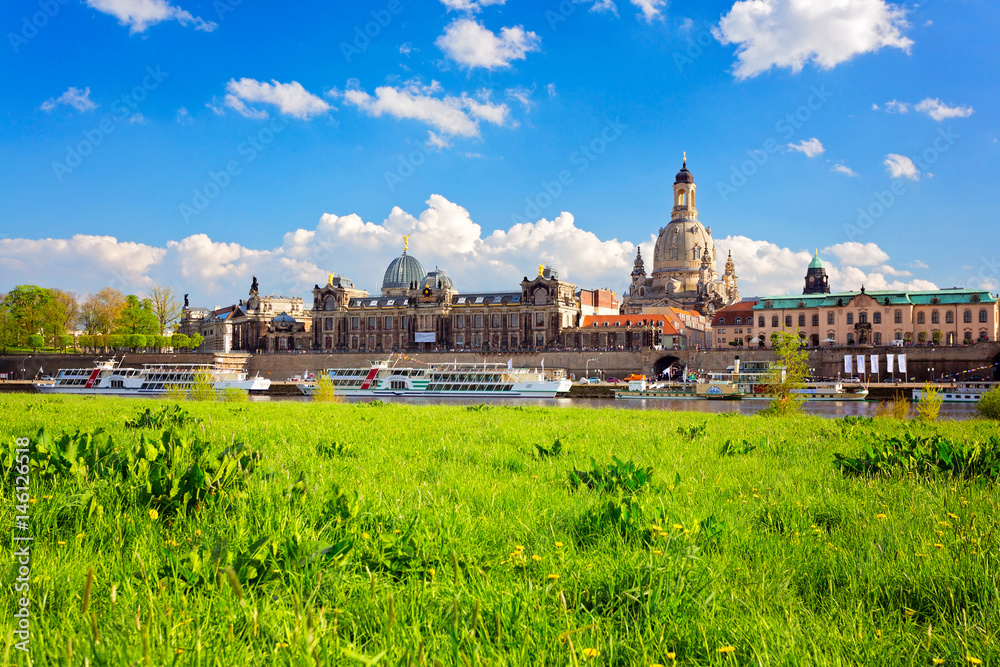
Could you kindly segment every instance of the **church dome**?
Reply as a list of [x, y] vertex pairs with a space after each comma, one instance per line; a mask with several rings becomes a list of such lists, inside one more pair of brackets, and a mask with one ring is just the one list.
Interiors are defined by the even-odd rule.
[[419, 261], [405, 251], [402, 255], [394, 259], [386, 269], [383, 279], [382, 289], [409, 289], [412, 283], [418, 283], [422, 282], [426, 274]]
[[715, 257], [715, 245], [711, 236], [704, 226], [697, 220], [680, 219], [670, 222], [659, 235], [654, 250], [654, 272], [669, 269], [683, 269], [695, 271], [699, 270], [706, 253], [710, 254], [709, 259], [714, 269]]
[[693, 174], [686, 168], [686, 159], [683, 164], [682, 169], [677, 173], [674, 184], [688, 183], [693, 184], [694, 180]]
[[818, 256], [818, 250], [816, 254], [811, 262], [808, 267], [810, 269], [824, 269], [825, 267], [823, 262]]

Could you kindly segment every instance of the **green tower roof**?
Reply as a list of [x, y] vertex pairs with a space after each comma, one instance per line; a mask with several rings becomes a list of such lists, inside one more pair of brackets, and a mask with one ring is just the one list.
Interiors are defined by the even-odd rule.
[[824, 269], [825, 267], [822, 261], [818, 256], [818, 248], [815, 255], [808, 268], [811, 269]]

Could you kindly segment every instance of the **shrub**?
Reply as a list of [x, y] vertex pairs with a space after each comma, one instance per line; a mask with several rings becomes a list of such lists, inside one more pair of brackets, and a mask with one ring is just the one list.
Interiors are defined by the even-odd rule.
[[44, 340], [42, 336], [38, 334], [33, 334], [28, 337], [28, 346], [34, 349], [40, 348], [44, 346]]
[[334, 385], [329, 375], [322, 375], [315, 381], [314, 387], [313, 400], [317, 402], [334, 402], [337, 398]]
[[874, 412], [874, 416], [880, 418], [902, 420], [908, 416], [909, 412], [909, 403], [903, 395], [897, 393], [891, 400], [885, 401], [880, 401]]
[[196, 372], [189, 391], [191, 400], [200, 401], [214, 401], [216, 398], [216, 393], [212, 384], [211, 378], [211, 374], [206, 372]]
[[985, 442], [954, 442], [939, 435], [922, 437], [907, 434], [868, 445], [861, 457], [847, 457], [839, 453], [835, 454], [835, 465], [847, 476], [886, 476], [912, 474], [926, 475], [936, 472], [946, 472], [956, 477], [968, 479], [983, 478], [994, 480], [1000, 479], [1000, 437], [994, 436]]
[[921, 390], [921, 399], [916, 404], [916, 410], [919, 418], [925, 421], [937, 421], [943, 401], [939, 393], [939, 387], [932, 383], [926, 383]]
[[996, 420], [1000, 420], [1000, 385], [983, 394], [976, 406], [977, 411], [980, 416], [987, 419]]

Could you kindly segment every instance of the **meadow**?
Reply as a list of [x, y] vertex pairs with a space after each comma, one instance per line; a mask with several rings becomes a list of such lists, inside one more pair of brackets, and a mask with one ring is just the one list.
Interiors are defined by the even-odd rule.
[[[15, 438], [31, 437], [30, 502], [30, 655], [18, 650], [13, 620], [19, 594], [0, 595], [5, 665], [1000, 665], [1000, 547], [996, 421], [947, 422], [748, 416], [577, 408], [311, 403], [212, 403], [8, 395], [1, 402], [4, 591], [14, 591]], [[949, 462], [955, 444], [975, 448], [978, 466], [923, 465], [901, 445], [887, 457], [884, 443], [933, 442]]]

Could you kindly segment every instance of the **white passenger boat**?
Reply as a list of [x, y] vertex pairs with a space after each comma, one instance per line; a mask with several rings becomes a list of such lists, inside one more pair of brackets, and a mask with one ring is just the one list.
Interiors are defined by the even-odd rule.
[[[628, 390], [615, 391], [615, 398], [635, 398], [733, 400], [769, 400], [773, 397], [767, 391], [767, 377], [759, 374], [738, 374], [734, 380], [731, 374], [708, 374], [692, 383], [665, 383], [648, 385], [644, 382], [631, 382]], [[793, 389], [792, 393], [801, 394], [806, 401], [866, 401], [869, 389], [861, 383], [821, 382], [807, 383], [803, 388]]]
[[[954, 384], [938, 384], [938, 396], [945, 402], [975, 403], [979, 401], [983, 394], [999, 386], [1000, 383], [988, 382], [963, 382]], [[923, 398], [923, 389], [913, 389], [912, 394], [913, 401], [918, 402]]]
[[197, 379], [205, 378], [216, 392], [233, 389], [244, 391], [266, 391], [270, 385], [270, 380], [259, 377], [249, 378], [246, 372], [204, 364], [147, 364], [140, 368], [126, 368], [112, 360], [95, 363], [94, 368], [61, 369], [54, 375], [52, 381], [36, 384], [36, 389], [41, 393], [58, 394], [141, 396], [161, 396], [171, 389], [190, 389]]
[[[386, 361], [379, 361], [366, 368], [329, 368], [321, 374], [321, 378], [330, 378], [336, 396], [383, 397], [397, 397], [526, 398], [550, 398], [568, 393], [573, 383], [559, 370], [543, 370], [516, 368], [501, 364], [434, 364], [423, 367], [397, 367]], [[296, 383], [304, 395], [311, 396], [315, 393], [316, 380]]]

